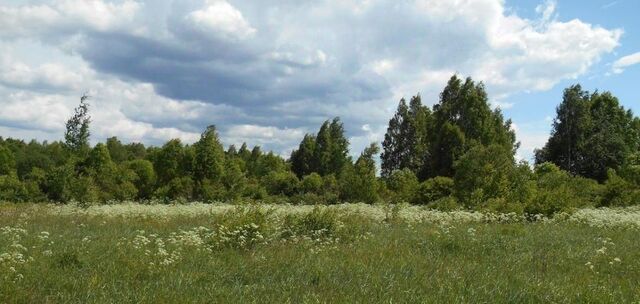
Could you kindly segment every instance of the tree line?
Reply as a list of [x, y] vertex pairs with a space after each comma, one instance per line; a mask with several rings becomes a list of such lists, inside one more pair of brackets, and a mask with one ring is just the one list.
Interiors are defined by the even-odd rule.
[[[373, 142], [355, 160], [350, 156], [349, 144], [343, 124], [338, 117], [325, 121], [315, 134], [306, 134], [288, 159], [245, 144], [238, 148], [232, 144], [225, 150], [214, 125], [207, 127], [198, 141], [191, 145], [173, 139], [158, 147], [134, 143], [123, 144], [116, 136], [90, 147], [90, 121], [88, 96], [83, 96], [73, 116], [67, 121], [64, 142], [42, 142], [0, 138], [0, 200], [16, 202], [49, 202], [90, 204], [130, 200], [157, 200], [167, 202], [196, 200], [209, 202], [220, 201], [251, 200], [275, 203], [331, 204], [341, 202], [404, 202], [423, 205], [442, 210], [465, 208], [546, 215], [586, 206], [624, 206], [640, 202], [640, 119], [624, 108], [610, 92], [586, 92], [578, 84], [567, 88], [557, 109], [549, 140], [543, 148], [535, 150], [535, 164], [516, 161], [515, 154], [519, 146], [510, 120], [504, 118], [499, 109], [492, 109], [484, 85], [469, 78], [463, 79], [454, 74], [443, 90], [438, 101], [431, 107], [422, 104], [421, 95], [412, 96], [408, 103], [402, 98], [389, 124], [381, 146]], [[375, 159], [380, 153], [381, 171], [378, 176]]]

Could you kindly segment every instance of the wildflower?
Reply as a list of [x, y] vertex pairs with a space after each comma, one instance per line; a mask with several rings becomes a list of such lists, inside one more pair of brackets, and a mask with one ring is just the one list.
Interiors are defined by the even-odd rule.
[[616, 261], [614, 262], [621, 263], [621, 259], [617, 257], [612, 260]]

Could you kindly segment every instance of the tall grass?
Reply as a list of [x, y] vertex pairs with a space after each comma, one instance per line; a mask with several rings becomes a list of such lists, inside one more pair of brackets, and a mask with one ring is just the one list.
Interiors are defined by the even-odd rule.
[[[56, 303], [60, 302], [165, 303], [273, 302], [277, 303], [332, 302], [411, 302], [456, 303], [479, 302], [502, 303], [575, 302], [618, 303], [640, 301], [640, 268], [639, 211], [635, 209], [585, 210], [553, 219], [526, 220], [515, 217], [469, 213], [437, 213], [413, 207], [390, 209], [381, 206], [343, 205], [328, 207], [258, 206], [239, 207], [222, 205], [160, 206], [117, 205], [101, 209], [0, 204], [0, 303]], [[188, 207], [199, 212], [187, 212]]]

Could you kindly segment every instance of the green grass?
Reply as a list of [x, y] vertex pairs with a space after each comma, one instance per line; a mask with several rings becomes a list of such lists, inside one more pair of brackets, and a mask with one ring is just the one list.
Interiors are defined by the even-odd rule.
[[[313, 302], [348, 303], [394, 302], [473, 303], [546, 303], [553, 302], [626, 303], [640, 300], [640, 241], [637, 228], [597, 228], [568, 221], [503, 223], [411, 221], [397, 217], [381, 220], [360, 214], [327, 210], [281, 214], [249, 208], [193, 216], [131, 217], [78, 214], [62, 215], [46, 211], [52, 207], [0, 205], [0, 227], [18, 227], [25, 231], [3, 229], [0, 233], [0, 278], [0, 303], [221, 303], [298, 303]], [[13, 253], [23, 253], [25, 263], [6, 258]], [[174, 259], [162, 266], [169, 256]]]

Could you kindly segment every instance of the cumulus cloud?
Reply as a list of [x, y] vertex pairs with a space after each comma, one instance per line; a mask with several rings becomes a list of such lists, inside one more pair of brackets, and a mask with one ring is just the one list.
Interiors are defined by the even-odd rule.
[[61, 36], [75, 34], [79, 31], [89, 30], [102, 31], [110, 31], [127, 28], [141, 6], [138, 2], [127, 0], [117, 4], [96, 0], [64, 0], [47, 3], [18, 6], [0, 6], [0, 37], [9, 38], [27, 38], [38, 37], [49, 40], [53, 36]]
[[633, 54], [622, 57], [615, 61], [612, 66], [612, 71], [617, 74], [624, 72], [624, 70], [628, 67], [633, 65], [640, 64], [640, 52], [638, 52]]
[[256, 32], [243, 17], [242, 13], [225, 1], [208, 1], [206, 7], [189, 13], [186, 18], [193, 23], [193, 26], [197, 27], [205, 33], [218, 34], [222, 35], [226, 38], [237, 39], [242, 39], [250, 37]]
[[[622, 31], [595, 26], [581, 20], [559, 20], [556, 1], [546, 1], [536, 8], [537, 17], [528, 20], [512, 12], [502, 0], [327, 1], [308, 1], [160, 0], [151, 2], [90, 0], [38, 1], [23, 5], [0, 4], [0, 40], [5, 44], [29, 41], [63, 53], [65, 59], [36, 62], [19, 56], [0, 62], [0, 94], [19, 97], [0, 99], [2, 104], [17, 104], [16, 100], [34, 98], [47, 105], [30, 111], [41, 114], [50, 106], [52, 116], [35, 125], [50, 130], [56, 127], [49, 122], [70, 111], [83, 90], [93, 90], [96, 133], [100, 136], [118, 135], [155, 144], [173, 136], [192, 142], [206, 125], [215, 123], [227, 143], [254, 142], [283, 153], [296, 144], [305, 132], [315, 131], [321, 122], [333, 116], [341, 116], [352, 139], [355, 154], [370, 141], [381, 140], [386, 125], [400, 98], [420, 92], [428, 105], [436, 102], [438, 93], [451, 75], [457, 72], [485, 82], [495, 104], [504, 108], [518, 105], [502, 100], [517, 92], [547, 90], [563, 80], [578, 77], [618, 46]], [[29, 125], [30, 118], [0, 117], [0, 125]], [[625, 68], [632, 59], [613, 66], [615, 71]], [[69, 61], [81, 61], [80, 67], [69, 65]], [[18, 46], [12, 53], [21, 53]]]

